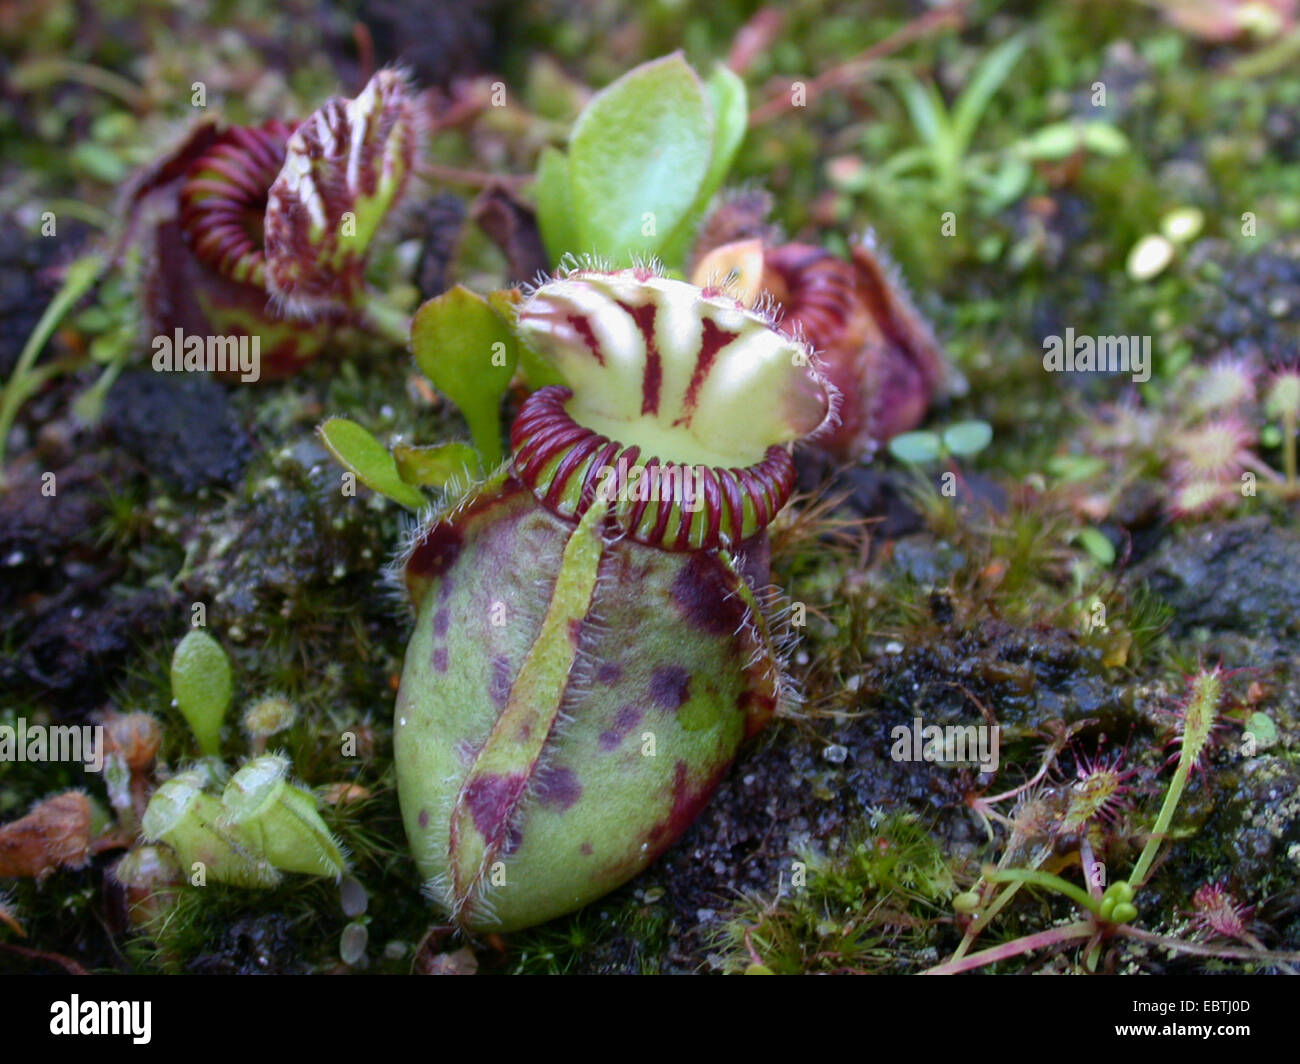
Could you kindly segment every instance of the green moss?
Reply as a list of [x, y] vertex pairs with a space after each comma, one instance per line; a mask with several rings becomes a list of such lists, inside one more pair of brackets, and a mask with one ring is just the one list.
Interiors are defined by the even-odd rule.
[[778, 974], [903, 971], [935, 954], [935, 944], [944, 940], [948, 901], [955, 891], [954, 858], [945, 855], [940, 846], [913, 814], [874, 814], [850, 834], [837, 854], [804, 853], [795, 861], [788, 891], [778, 898], [746, 897], [731, 920], [716, 933], [713, 943], [725, 971], [742, 972], [751, 964], [763, 964]]

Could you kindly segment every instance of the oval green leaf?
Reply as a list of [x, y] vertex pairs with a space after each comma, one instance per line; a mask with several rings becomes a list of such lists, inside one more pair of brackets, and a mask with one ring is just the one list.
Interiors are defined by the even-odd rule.
[[540, 152], [535, 183], [533, 188], [540, 231], [552, 264], [558, 263], [563, 254], [578, 252], [578, 233], [573, 211], [568, 157], [558, 149], [548, 146]]
[[171, 664], [171, 681], [173, 697], [195, 736], [200, 750], [205, 755], [217, 756], [220, 752], [220, 730], [233, 696], [233, 677], [229, 658], [219, 643], [201, 629], [194, 629], [185, 636], [175, 649]]
[[939, 437], [934, 433], [926, 431], [918, 431], [900, 434], [889, 441], [888, 448], [891, 454], [898, 460], [909, 463], [922, 464], [936, 461], [942, 456], [942, 447]]
[[1267, 749], [1277, 742], [1277, 727], [1270, 717], [1263, 713], [1258, 711], [1251, 714], [1246, 723], [1246, 731], [1254, 735], [1256, 742], [1256, 749]]
[[1114, 546], [1109, 539], [1099, 529], [1089, 527], [1078, 530], [1075, 537], [1082, 547], [1102, 566], [1109, 567], [1114, 563], [1116, 555]]
[[371, 489], [413, 510], [420, 510], [427, 501], [424, 495], [400, 476], [393, 456], [375, 437], [360, 425], [348, 419], [337, 417], [326, 420], [318, 429], [322, 441], [340, 463]]
[[713, 139], [709, 168], [691, 209], [678, 225], [673, 235], [661, 250], [662, 256], [669, 265], [681, 262], [700, 222], [730, 169], [747, 130], [748, 120], [748, 103], [746, 85], [731, 69], [719, 63], [707, 81], [713, 119]]
[[1046, 461], [1047, 472], [1067, 483], [1074, 483], [1084, 481], [1105, 471], [1108, 466], [1107, 460], [1096, 456], [1086, 455], [1061, 454], [1053, 456]]
[[503, 318], [483, 298], [459, 285], [420, 306], [411, 324], [411, 346], [418, 365], [431, 381], [460, 408], [474, 441], [489, 468], [496, 466], [502, 460], [500, 401], [509, 386], [518, 361], [518, 347], [514, 335]]
[[569, 153], [571, 204], [578, 227], [578, 253], [601, 255], [620, 267], [657, 254], [690, 212], [703, 186], [713, 158], [714, 121], [704, 87], [680, 53], [638, 66], [595, 95], [574, 126]]
[[461, 442], [450, 442], [432, 446], [394, 445], [393, 454], [399, 475], [409, 484], [427, 487], [444, 488], [453, 483], [468, 485], [480, 475], [478, 452], [468, 444]]
[[985, 449], [992, 440], [992, 427], [982, 420], [968, 420], [953, 424], [943, 431], [943, 446], [952, 454], [962, 456], [971, 456]]

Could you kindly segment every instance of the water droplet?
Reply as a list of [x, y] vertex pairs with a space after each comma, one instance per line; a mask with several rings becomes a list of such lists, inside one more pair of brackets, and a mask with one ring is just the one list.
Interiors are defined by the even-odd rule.
[[1131, 250], [1127, 262], [1127, 271], [1130, 277], [1138, 281], [1150, 280], [1163, 271], [1173, 259], [1175, 251], [1174, 245], [1164, 236], [1150, 234], [1140, 239]]
[[364, 887], [355, 877], [346, 877], [340, 885], [340, 897], [342, 909], [345, 915], [351, 918], [359, 917], [366, 912], [368, 905], [368, 897]]
[[344, 928], [340, 941], [340, 957], [347, 965], [354, 965], [363, 959], [368, 939], [368, 930], [362, 923], [352, 922]]

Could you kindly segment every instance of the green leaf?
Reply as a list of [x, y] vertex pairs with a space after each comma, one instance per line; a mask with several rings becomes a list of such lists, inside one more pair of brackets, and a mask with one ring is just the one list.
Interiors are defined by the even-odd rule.
[[1246, 723], [1245, 731], [1251, 733], [1256, 739], [1257, 749], [1267, 749], [1277, 742], [1277, 727], [1270, 717], [1263, 713], [1258, 711], [1251, 714]]
[[1116, 555], [1114, 547], [1110, 540], [1098, 529], [1089, 527], [1078, 530], [1074, 537], [1087, 552], [1100, 564], [1105, 567], [1109, 567], [1114, 563]]
[[542, 356], [527, 344], [519, 343], [519, 366], [529, 389], [534, 391], [548, 385], [564, 385], [565, 381], [554, 364]]
[[747, 91], [742, 79], [724, 64], [718, 64], [707, 82], [712, 108], [714, 127], [711, 161], [700, 196], [702, 208], [716, 194], [730, 169], [746, 133], [748, 122], [748, 108]]
[[130, 172], [128, 163], [112, 148], [92, 141], [83, 140], [72, 148], [68, 158], [72, 166], [105, 183], [119, 184]]
[[1026, 43], [1024, 37], [1013, 37], [996, 48], [981, 61], [953, 108], [951, 118], [953, 136], [957, 146], [956, 153], [959, 157], [965, 154], [988, 104], [1007, 78], [1023, 53]]
[[367, 252], [377, 230], [403, 195], [414, 159], [416, 139], [416, 106], [404, 76], [388, 67], [374, 74], [356, 99], [330, 98], [300, 124], [288, 143], [285, 161], [269, 190], [263, 229], [266, 285], [293, 312], [314, 315], [326, 309], [356, 309], [365, 302], [364, 268]]
[[459, 285], [420, 306], [412, 322], [411, 343], [417, 364], [436, 386], [459, 406], [487, 468], [495, 467], [502, 460], [500, 402], [513, 377], [518, 360], [518, 343], [505, 321], [483, 298]]
[[1195, 239], [1201, 232], [1205, 223], [1204, 213], [1196, 207], [1181, 207], [1165, 212], [1160, 221], [1160, 228], [1163, 235], [1176, 244], [1186, 244]]
[[933, 148], [949, 135], [948, 118], [941, 98], [913, 76], [909, 75], [898, 80], [898, 89], [916, 132], [926, 146]]
[[549, 146], [543, 149], [539, 157], [534, 193], [537, 206], [539, 227], [552, 263], [557, 263], [564, 254], [578, 251], [578, 237], [571, 194], [569, 160], [563, 152]]
[[656, 255], [691, 210], [709, 173], [713, 151], [714, 126], [703, 84], [679, 53], [637, 66], [595, 96], [574, 126], [569, 156], [572, 206], [579, 230], [576, 252], [598, 254], [621, 266]]
[[[514, 337], [518, 350], [518, 369], [522, 374], [529, 390], [534, 391], [548, 385], [565, 385], [564, 379], [555, 366], [525, 343], [516, 333]], [[493, 290], [487, 297], [488, 303], [504, 321], [511, 323], [515, 321], [518, 308], [523, 303], [523, 296], [518, 288]]]
[[934, 432], [918, 431], [900, 434], [890, 440], [888, 446], [890, 453], [898, 460], [909, 463], [920, 464], [936, 461], [942, 456], [942, 447], [940, 439]]
[[461, 442], [451, 442], [431, 446], [395, 445], [393, 453], [398, 473], [409, 485], [443, 488], [454, 482], [467, 485], [480, 475], [478, 452], [471, 445]]
[[203, 630], [196, 628], [186, 635], [176, 647], [171, 663], [171, 681], [173, 697], [196, 737], [201, 753], [217, 757], [220, 753], [220, 730], [233, 696], [233, 677], [229, 658], [220, 644]]
[[987, 178], [976, 182], [972, 174], [973, 183], [977, 183], [984, 195], [981, 208], [985, 214], [990, 216], [997, 213], [1018, 200], [1025, 193], [1033, 176], [1033, 169], [1025, 160], [1009, 155], [999, 169]]
[[0, 394], [0, 485], [4, 482], [3, 467], [9, 433], [21, 404], [37, 385], [37, 378], [31, 372], [42, 349], [63, 319], [95, 283], [108, 264], [108, 257], [100, 254], [90, 254], [72, 261], [67, 268], [62, 286], [47, 306], [27, 340]]
[[127, 362], [124, 357], [115, 363], [105, 366], [95, 383], [77, 396], [72, 405], [72, 410], [75, 418], [81, 425], [92, 426], [98, 423], [109, 391]]
[[678, 264], [684, 257], [698, 225], [729, 171], [747, 130], [748, 118], [747, 92], [743, 81], [725, 65], [718, 64], [707, 83], [712, 108], [714, 132], [710, 165], [694, 204], [660, 253], [668, 264]]
[[992, 440], [992, 429], [986, 422], [979, 420], [967, 420], [950, 425], [944, 430], [942, 438], [944, 447], [952, 454], [963, 456], [971, 456], [985, 449]]
[[1109, 123], [1101, 120], [1092, 120], [1084, 124], [1083, 133], [1084, 145], [1088, 150], [1100, 155], [1115, 157], [1125, 154], [1130, 150], [1129, 140], [1121, 130]]
[[1020, 157], [1027, 160], [1058, 161], [1069, 157], [1083, 148], [1098, 154], [1113, 157], [1126, 153], [1129, 145], [1123, 133], [1108, 123], [1099, 119], [1086, 122], [1063, 121], [1047, 125], [1017, 143], [1012, 150]]
[[[879, 172], [882, 176], [892, 178], [900, 177], [920, 167], [931, 165], [933, 160], [933, 154], [930, 148], [925, 146], [914, 146], [899, 151], [893, 155], [879, 167]], [[871, 172], [868, 168], [865, 172], [864, 185], [869, 187], [871, 183]]]
[[1067, 121], [1054, 123], [1041, 128], [1029, 136], [1020, 140], [1013, 146], [1013, 150], [1019, 155], [1028, 160], [1045, 160], [1054, 161], [1067, 158], [1079, 150], [1081, 143], [1081, 135], [1076, 123]]
[[1051, 456], [1046, 463], [1046, 470], [1066, 483], [1073, 483], [1085, 481], [1103, 472], [1109, 466], [1105, 459], [1096, 456], [1067, 454]]
[[341, 417], [327, 419], [318, 429], [322, 441], [340, 463], [371, 489], [413, 510], [418, 510], [424, 506], [427, 500], [421, 492], [400, 477], [394, 458], [378, 439], [357, 423]]

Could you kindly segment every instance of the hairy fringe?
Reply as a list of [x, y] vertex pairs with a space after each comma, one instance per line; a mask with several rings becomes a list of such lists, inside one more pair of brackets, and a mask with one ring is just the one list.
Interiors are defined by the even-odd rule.
[[[792, 716], [805, 701], [803, 690], [790, 672], [789, 666], [801, 637], [799, 632], [788, 623], [792, 608], [792, 601], [786, 591], [773, 582], [760, 586], [749, 586], [760, 611], [760, 618], [752, 618], [748, 609], [741, 627], [748, 623], [755, 641], [755, 649], [745, 666], [746, 672], [761, 664], [767, 665], [762, 675], [765, 681], [771, 683], [776, 693], [776, 716]], [[736, 571], [743, 571], [744, 555], [736, 555]]]
[[874, 228], [868, 227], [853, 242], [869, 251], [878, 263], [889, 285], [903, 304], [910, 312], [918, 327], [924, 331], [926, 341], [939, 357], [939, 379], [936, 383], [936, 396], [959, 398], [967, 394], [970, 384], [965, 376], [950, 359], [946, 357], [927, 318], [918, 312], [916, 300], [908, 283], [896, 261], [880, 240]]
[[565, 252], [552, 272], [540, 271], [531, 282], [521, 285], [520, 289], [525, 301], [532, 298], [539, 290], [549, 284], [569, 280], [587, 273], [609, 274], [619, 272], [615, 270], [611, 261], [593, 254], [578, 254]]

